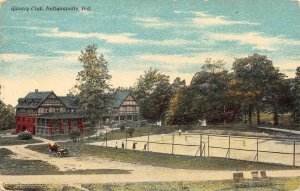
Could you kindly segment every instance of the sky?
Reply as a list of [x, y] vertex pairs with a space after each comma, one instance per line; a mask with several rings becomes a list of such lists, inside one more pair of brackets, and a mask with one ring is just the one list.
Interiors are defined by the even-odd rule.
[[[137, 78], [150, 68], [157, 68], [161, 72], [169, 75], [171, 80], [178, 76], [189, 82], [195, 73], [199, 71], [207, 58], [226, 61], [226, 68], [230, 70], [234, 58], [245, 57], [254, 53], [264, 54], [284, 73], [289, 77], [294, 77], [296, 67], [300, 65], [300, 0], [151, 0], [147, 1], [137, 0], [76, 0], [72, 1], [52, 0], [0, 0], [0, 69], [1, 99], [8, 104], [16, 105], [18, 98], [23, 97], [30, 91], [37, 89], [44, 91], [52, 90], [59, 95], [65, 95], [75, 83], [76, 74], [82, 69], [77, 59], [82, 49], [91, 44], [97, 44], [99, 54], [103, 54], [109, 65], [109, 69], [112, 76], [111, 84], [115, 87], [121, 86], [125, 87], [133, 86]], [[54, 8], [68, 8], [68, 10], [54, 10]]]

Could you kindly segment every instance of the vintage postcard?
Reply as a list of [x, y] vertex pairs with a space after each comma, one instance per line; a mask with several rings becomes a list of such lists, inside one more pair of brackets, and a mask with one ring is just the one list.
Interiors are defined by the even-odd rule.
[[53, 191], [67, 190], [116, 191], [122, 190], [143, 191], [149, 190], [184, 191], [244, 190], [249, 191], [300, 190], [300, 0], [292, 0], [110, 0], [51, 0], [0, 0], [0, 190]]

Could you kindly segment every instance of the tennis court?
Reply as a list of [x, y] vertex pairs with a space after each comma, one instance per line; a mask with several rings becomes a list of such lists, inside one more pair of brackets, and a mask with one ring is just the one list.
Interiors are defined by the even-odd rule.
[[126, 138], [118, 140], [113, 140], [90, 143], [92, 145], [115, 147], [122, 148], [122, 142], [125, 149], [133, 149], [133, 145], [135, 142], [135, 150], [141, 150], [162, 153], [196, 156], [211, 157], [219, 157], [253, 161], [273, 163], [278, 163], [290, 165], [300, 166], [300, 144], [299, 140], [285, 139], [277, 139], [253, 137], [239, 136], [204, 134], [182, 133], [180, 134], [178, 132], [170, 134], [159, 134], [130, 138]]

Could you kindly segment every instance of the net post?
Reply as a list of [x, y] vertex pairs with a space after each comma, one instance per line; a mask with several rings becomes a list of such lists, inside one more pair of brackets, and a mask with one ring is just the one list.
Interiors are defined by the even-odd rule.
[[202, 157], [202, 151], [203, 153], [202, 148], [202, 134], [200, 134], [200, 157]]
[[107, 146], [107, 128], [106, 130], [106, 148]]
[[172, 141], [172, 156], [174, 153], [174, 134], [173, 132]]
[[228, 147], [229, 145], [228, 150], [228, 158], [230, 158], [230, 154], [231, 144], [231, 137], [229, 135], [229, 143]]
[[256, 154], [257, 158], [256, 156], [256, 161], [257, 163], [259, 159], [258, 158], [259, 150], [258, 146], [259, 142], [258, 141], [258, 137], [257, 139], [257, 150], [256, 148], [257, 152]]
[[296, 152], [295, 154], [296, 150], [296, 143], [294, 140], [293, 147], [293, 166], [295, 166], [295, 158]]
[[126, 134], [125, 145], [125, 149], [127, 149], [127, 131], [125, 132]]
[[208, 158], [210, 155], [209, 151], [210, 147], [210, 138], [209, 140], [210, 136], [208, 134]]
[[147, 149], [149, 152], [149, 132], [148, 130], [148, 134], [147, 145]]

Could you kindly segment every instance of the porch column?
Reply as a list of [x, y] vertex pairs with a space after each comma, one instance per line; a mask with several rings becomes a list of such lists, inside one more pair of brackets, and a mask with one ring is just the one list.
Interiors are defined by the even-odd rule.
[[83, 132], [82, 123], [82, 119], [80, 118], [78, 118], [78, 129], [79, 129], [82, 134]]
[[49, 129], [50, 135], [53, 135], [53, 124], [52, 119], [49, 119]]
[[70, 118], [69, 121], [69, 135], [72, 129], [72, 118]]
[[59, 126], [60, 134], [62, 134], [62, 119], [59, 119]]
[[83, 118], [81, 118], [81, 124], [82, 132], [84, 128], [83, 119]]
[[15, 122], [16, 126], [16, 133], [20, 132], [19, 131], [18, 124], [19, 126], [18, 120], [18, 116], [15, 116], [15, 118], [16, 124]]

